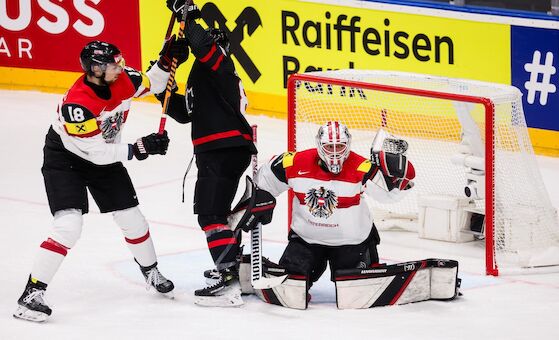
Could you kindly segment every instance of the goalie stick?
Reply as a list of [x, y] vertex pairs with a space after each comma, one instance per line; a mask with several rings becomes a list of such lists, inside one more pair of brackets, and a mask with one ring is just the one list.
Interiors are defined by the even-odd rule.
[[[175, 82], [175, 77], [177, 66], [177, 58], [173, 56], [170, 72], [169, 78], [167, 82], [165, 94], [159, 128], [158, 133], [163, 134], [165, 127], [167, 117], [167, 113], [168, 109], [173, 86]], [[184, 31], [188, 12], [187, 7], [192, 1], [186, 1], [184, 6], [179, 29], [177, 40], [183, 38], [184, 38]], [[171, 34], [175, 19], [175, 15], [173, 11], [168, 28], [165, 39], [169, 38]]]
[[[262, 226], [259, 222], [256, 227], [251, 230], [251, 284], [254, 289], [270, 289], [283, 283], [287, 279], [287, 275], [279, 276], [265, 277], [263, 276], [262, 261], [262, 233], [261, 235]], [[252, 171], [253, 179], [255, 182], [258, 168], [257, 153], [252, 156]], [[252, 124], [253, 136], [253, 143], [257, 146], [257, 126]]]

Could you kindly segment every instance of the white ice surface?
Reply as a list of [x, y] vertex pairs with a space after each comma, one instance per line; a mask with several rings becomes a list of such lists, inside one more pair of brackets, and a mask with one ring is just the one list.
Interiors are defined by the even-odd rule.
[[[192, 153], [190, 127], [167, 121], [171, 142], [167, 157], [151, 157], [144, 162], [133, 161], [126, 163], [141, 202], [140, 207], [149, 221], [162, 272], [174, 281], [177, 288], [175, 301], [156, 296], [153, 291], [146, 292], [140, 272], [131, 258], [120, 231], [109, 215], [101, 215], [91, 199], [91, 214], [86, 215], [82, 238], [70, 252], [48, 289], [47, 299], [53, 309], [53, 315], [46, 324], [36, 324], [12, 318], [16, 302], [23, 289], [39, 244], [48, 236], [51, 220], [40, 170], [44, 136], [53, 117], [60, 95], [31, 92], [0, 91], [0, 226], [0, 339], [340, 339], [559, 339], [559, 328], [555, 323], [559, 316], [559, 274], [488, 277], [484, 275], [483, 247], [480, 243], [463, 246], [419, 239], [416, 234], [405, 232], [383, 232], [379, 252], [383, 261], [401, 261], [434, 257], [451, 258], [460, 261], [460, 276], [463, 280], [462, 297], [452, 302], [431, 301], [407, 305], [360, 310], [340, 310], [336, 308], [334, 287], [326, 275], [311, 289], [312, 299], [308, 311], [298, 311], [265, 304], [253, 296], [245, 297], [245, 306], [234, 309], [197, 307], [193, 302], [193, 291], [203, 285], [202, 271], [212, 266], [204, 234], [198, 227], [191, 205], [196, 169], [188, 174], [185, 191], [185, 204], [181, 203], [182, 177]], [[249, 116], [249, 122], [259, 124], [259, 156], [262, 161], [286, 149], [286, 122], [261, 116]], [[134, 102], [123, 137], [128, 143], [157, 129], [161, 108], [155, 104]], [[273, 224], [264, 227], [264, 254], [274, 260], [278, 259], [286, 243], [286, 198], [280, 197]], [[537, 157], [554, 206], [559, 208], [559, 158]]]

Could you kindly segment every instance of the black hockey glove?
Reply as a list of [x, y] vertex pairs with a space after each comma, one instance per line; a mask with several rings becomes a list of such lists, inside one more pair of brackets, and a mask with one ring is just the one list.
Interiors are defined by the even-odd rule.
[[189, 51], [186, 39], [182, 38], [177, 40], [174, 34], [172, 36], [165, 40], [163, 47], [159, 54], [160, 57], [157, 63], [160, 68], [168, 73], [170, 70], [173, 58], [177, 58], [177, 67], [183, 63], [187, 60], [189, 55]]
[[247, 175], [246, 180], [247, 187], [244, 194], [240, 201], [231, 213], [244, 212], [235, 228], [241, 228], [242, 230], [247, 232], [255, 228], [260, 223], [264, 225], [269, 224], [272, 219], [276, 201], [272, 194], [265, 190], [258, 188], [253, 182]]
[[[183, 13], [183, 9], [185, 5], [186, 0], [166, 0], [166, 4], [169, 9], [174, 12], [178, 22], [181, 20]], [[193, 1], [188, 1], [187, 10], [187, 19], [190, 20], [201, 18], [201, 13], [197, 5], [194, 4]]]
[[158, 154], [165, 155], [168, 149], [169, 139], [166, 130], [163, 134], [153, 133], [147, 136], [138, 139], [131, 147], [132, 152], [135, 157], [139, 160], [145, 160], [149, 155]]
[[257, 188], [255, 191], [254, 200], [252, 198], [245, 214], [239, 223], [238, 227], [242, 228], [243, 230], [247, 232], [257, 227], [258, 223], [265, 225], [271, 223], [276, 202], [275, 198], [267, 191], [262, 189]]

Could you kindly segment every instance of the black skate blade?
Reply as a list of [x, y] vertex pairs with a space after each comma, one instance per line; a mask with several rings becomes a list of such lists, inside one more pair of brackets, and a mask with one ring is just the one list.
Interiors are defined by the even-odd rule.
[[22, 306], [18, 306], [18, 309], [14, 312], [13, 316], [16, 318], [28, 321], [37, 322], [43, 322], [47, 320], [49, 316], [48, 314], [42, 312], [34, 311]]

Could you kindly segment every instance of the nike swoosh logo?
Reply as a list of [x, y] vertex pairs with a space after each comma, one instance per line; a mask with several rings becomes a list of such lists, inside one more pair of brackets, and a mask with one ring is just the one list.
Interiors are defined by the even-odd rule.
[[310, 171], [298, 171], [298, 175], [304, 175], [310, 173]]

